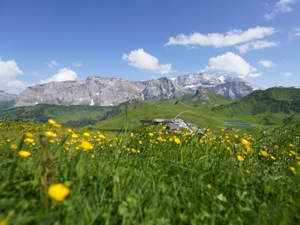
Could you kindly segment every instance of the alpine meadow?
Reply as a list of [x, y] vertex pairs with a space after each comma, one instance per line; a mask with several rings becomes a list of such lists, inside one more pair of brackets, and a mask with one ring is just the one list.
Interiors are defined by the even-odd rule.
[[200, 225], [300, 225], [300, 75], [299, 60], [300, 40], [300, 2], [296, 0], [240, 0], [182, 1], [166, 0], [160, 1], [50, 0], [3, 0], [0, 4], [0, 23], [3, 33], [0, 37], [0, 225], [103, 225]]

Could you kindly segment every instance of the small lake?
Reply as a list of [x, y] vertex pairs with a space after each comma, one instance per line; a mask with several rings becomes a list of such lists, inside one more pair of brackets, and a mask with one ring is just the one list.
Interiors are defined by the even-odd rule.
[[224, 123], [226, 124], [224, 125], [229, 126], [234, 126], [247, 127], [251, 127], [252, 125], [252, 124], [248, 122], [238, 121], [229, 121]]

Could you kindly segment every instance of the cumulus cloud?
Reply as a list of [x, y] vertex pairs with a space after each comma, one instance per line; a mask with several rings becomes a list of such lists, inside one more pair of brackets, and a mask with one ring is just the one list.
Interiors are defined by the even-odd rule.
[[27, 87], [27, 84], [17, 79], [18, 77], [19, 76], [23, 74], [23, 71], [20, 69], [15, 60], [11, 60], [5, 61], [0, 58], [0, 89], [11, 93], [17, 93]]
[[41, 81], [39, 82], [42, 83], [56, 82], [65, 81], [72, 81], [77, 79], [77, 75], [76, 72], [71, 69], [67, 68], [62, 68], [55, 74], [51, 77]]
[[270, 41], [264, 40], [259, 40], [251, 42], [250, 42], [236, 47], [239, 51], [241, 54], [247, 53], [249, 51], [261, 49], [265, 48], [269, 48], [278, 46], [278, 43]]
[[270, 11], [266, 14], [265, 13], [265, 18], [269, 20], [273, 19], [276, 15], [281, 14], [289, 13], [289, 12], [293, 11], [293, 6], [296, 2], [296, 0], [278, 0], [272, 7]]
[[258, 61], [259, 64], [264, 67], [269, 68], [273, 67], [276, 65], [270, 60], [262, 60]]
[[56, 60], [52, 60], [47, 63], [47, 64], [49, 68], [52, 68], [58, 66], [58, 62]]
[[146, 52], [142, 48], [140, 49], [132, 50], [130, 53], [122, 55], [122, 59], [124, 60], [131, 66], [141, 69], [157, 73], [163, 74], [167, 74], [171, 72], [172, 72], [172, 65], [170, 64], [160, 64], [158, 59], [155, 57]]
[[261, 75], [262, 74], [257, 71], [257, 69], [252, 66], [247, 62], [240, 56], [231, 52], [229, 52], [225, 53], [225, 54], [210, 58], [209, 60], [209, 64], [206, 68], [205, 70], [207, 71], [211, 71], [224, 72], [235, 74], [242, 78], [248, 77], [248, 76], [252, 77], [256, 77]]
[[193, 33], [189, 35], [180, 34], [175, 37], [170, 37], [166, 45], [171, 45], [192, 46], [198, 45], [201, 46], [212, 46], [218, 48], [232, 46], [245, 43], [250, 41], [262, 39], [275, 33], [277, 31], [272, 27], [264, 27], [258, 26], [244, 31], [242, 30], [232, 30], [225, 33], [210, 33], [206, 34], [198, 33]]
[[289, 72], [285, 72], [283, 75], [286, 77], [289, 77], [293, 75], [293, 74]]

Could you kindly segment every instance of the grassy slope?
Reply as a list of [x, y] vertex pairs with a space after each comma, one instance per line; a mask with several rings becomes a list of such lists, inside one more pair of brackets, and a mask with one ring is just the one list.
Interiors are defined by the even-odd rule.
[[[235, 116], [231, 117], [227, 115], [223, 115], [222, 113], [214, 112], [211, 110], [211, 106], [200, 106], [196, 107], [180, 102], [175, 105], [172, 101], [165, 101], [161, 102], [150, 102], [144, 103], [141, 107], [134, 109], [128, 110], [127, 115], [127, 124], [128, 128], [133, 128], [141, 125], [140, 119], [145, 119], [164, 118], [169, 119], [173, 118], [180, 113], [180, 118], [193, 123], [201, 127], [205, 126], [221, 127], [225, 126], [225, 122], [230, 121], [246, 121], [251, 123], [255, 125], [260, 124], [264, 117], [268, 116], [272, 118], [273, 124], [280, 124], [286, 115], [282, 114], [263, 114], [255, 116], [245, 115]], [[121, 114], [95, 124], [97, 128], [105, 129], [118, 128], [124, 128], [126, 125], [126, 113], [121, 113]]]
[[111, 112], [115, 109], [112, 107], [90, 106], [67, 106], [45, 105], [38, 105], [31, 107], [20, 107], [7, 110], [0, 113], [0, 118], [4, 119], [20, 121], [26, 121], [43, 122], [47, 121], [48, 118], [52, 118], [57, 120], [61, 123], [67, 123], [71, 121], [94, 120], [102, 119], [100, 118], [107, 113]]
[[127, 120], [127, 126], [130, 128], [135, 127], [140, 125], [140, 119], [167, 118], [173, 118], [180, 113], [182, 113], [179, 117], [200, 126], [224, 126], [227, 121], [245, 121], [253, 124], [254, 125], [277, 125], [282, 123], [285, 118], [295, 114], [294, 119], [300, 122], [300, 89], [290, 88], [272, 88], [264, 91], [256, 91], [248, 96], [239, 101], [233, 102], [211, 93], [201, 93], [197, 96], [187, 95], [180, 98], [177, 101], [173, 100], [167, 100], [156, 102], [146, 102], [140, 107], [136, 109], [128, 110], [127, 115], [124, 113], [118, 115], [110, 119], [97, 123], [96, 126], [104, 129], [115, 128], [121, 128], [125, 126]]
[[259, 90], [254, 92], [241, 100], [227, 105], [219, 106], [213, 109], [217, 112], [222, 113], [228, 115], [239, 115], [244, 114], [248, 115], [251, 114], [253, 115], [265, 113], [300, 113], [300, 89], [292, 88], [271, 88], [263, 91]]
[[4, 110], [6, 110], [13, 107], [15, 103], [13, 100], [11, 101], [0, 101], [0, 112]]

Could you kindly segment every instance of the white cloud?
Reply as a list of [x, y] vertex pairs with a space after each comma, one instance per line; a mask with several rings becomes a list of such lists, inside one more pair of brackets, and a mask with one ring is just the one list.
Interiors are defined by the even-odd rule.
[[236, 47], [239, 51], [242, 54], [247, 53], [249, 51], [261, 49], [265, 48], [269, 48], [278, 46], [278, 43], [272, 42], [273, 41], [262, 40], [258, 40], [256, 41], [250, 42]]
[[18, 66], [16, 62], [17, 61], [12, 60], [4, 61], [0, 58], [0, 79], [4, 79], [13, 78], [19, 75], [22, 75], [23, 73], [23, 72]]
[[0, 90], [2, 90], [6, 91], [10, 93], [17, 93], [19, 92], [28, 86], [27, 84], [17, 79], [17, 77], [23, 74], [23, 71], [20, 69], [15, 60], [11, 60], [5, 61], [0, 58]]
[[163, 64], [165, 65], [160, 64], [158, 59], [155, 57], [146, 52], [142, 48], [140, 49], [132, 50], [131, 52], [122, 56], [122, 59], [128, 62], [129, 65], [137, 68], [145, 70], [162, 74], [167, 74], [171, 72], [172, 72], [172, 65], [170, 64]]
[[285, 72], [283, 75], [286, 77], [289, 77], [293, 75], [293, 74], [289, 72]]
[[214, 71], [231, 73], [236, 74], [240, 77], [244, 78], [248, 76], [252, 77], [256, 77], [262, 75], [258, 71], [241, 57], [238, 55], [231, 52], [230, 52], [225, 53], [225, 54], [210, 58], [209, 60], [209, 64], [206, 68], [207, 71]]
[[72, 81], [77, 79], [77, 75], [76, 72], [68, 68], [63, 68], [59, 70], [58, 73], [55, 74], [51, 77], [41, 81], [39, 82], [42, 83], [56, 82], [65, 81]]
[[300, 37], [300, 28], [295, 28], [294, 31], [294, 36], [299, 37]]
[[52, 60], [47, 63], [47, 64], [49, 68], [52, 68], [58, 66], [58, 62], [56, 60]]
[[273, 67], [276, 65], [270, 60], [262, 60], [258, 61], [259, 64], [264, 67], [269, 68]]
[[208, 33], [210, 34], [195, 33], [189, 34], [191, 35], [180, 34], [175, 37], [170, 37], [166, 45], [178, 45], [187, 46], [191, 45], [210, 46], [217, 48], [233, 46], [251, 41], [261, 39], [271, 35], [277, 31], [272, 27], [264, 27], [258, 26], [244, 31], [240, 30], [232, 30], [225, 33]]
[[296, 0], [278, 0], [272, 8], [269, 13], [265, 14], [265, 18], [269, 20], [273, 19], [277, 14], [283, 14], [288, 13], [292, 11], [293, 11], [293, 6], [296, 2]]

